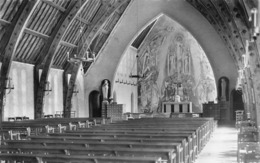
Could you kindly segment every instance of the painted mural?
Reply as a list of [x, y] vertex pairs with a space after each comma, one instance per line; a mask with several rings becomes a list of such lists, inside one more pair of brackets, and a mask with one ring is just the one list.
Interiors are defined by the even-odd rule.
[[138, 54], [139, 58], [137, 68], [138, 73], [144, 75], [144, 78], [139, 79], [138, 90], [138, 104], [139, 112], [161, 112], [161, 103], [164, 101], [175, 101], [178, 95], [181, 101], [192, 101], [193, 105], [193, 112], [201, 112], [202, 104], [208, 101], [214, 101], [217, 95], [215, 81], [212, 69], [208, 60], [204, 52], [200, 46], [190, 33], [177, 23], [168, 17], [164, 15], [159, 18], [139, 49]]

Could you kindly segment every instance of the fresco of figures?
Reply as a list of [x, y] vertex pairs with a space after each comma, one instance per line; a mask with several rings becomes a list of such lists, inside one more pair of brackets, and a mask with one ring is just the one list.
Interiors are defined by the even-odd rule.
[[138, 61], [137, 68], [138, 74], [144, 75], [144, 78], [139, 79], [138, 90], [138, 104], [139, 112], [162, 112], [161, 103], [165, 101], [170, 101], [174, 102], [174, 97], [179, 94], [181, 101], [191, 101], [193, 104], [193, 112], [201, 112], [202, 107], [202, 103], [215, 100], [217, 95], [216, 84], [212, 69], [208, 60], [204, 52], [198, 43], [190, 33], [179, 24], [163, 14], [157, 21], [147, 37], [145, 39], [138, 52]]

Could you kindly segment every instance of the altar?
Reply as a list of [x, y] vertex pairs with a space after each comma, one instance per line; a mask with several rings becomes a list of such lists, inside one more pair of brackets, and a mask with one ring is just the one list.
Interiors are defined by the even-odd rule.
[[187, 101], [189, 102], [162, 102], [162, 112], [165, 113], [192, 113], [192, 102]]

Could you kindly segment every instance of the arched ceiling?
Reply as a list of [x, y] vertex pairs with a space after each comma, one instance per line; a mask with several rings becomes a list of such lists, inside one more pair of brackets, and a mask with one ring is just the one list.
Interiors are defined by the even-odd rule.
[[251, 9], [257, 7], [257, 1], [253, 0], [185, 0], [189, 3], [196, 9], [205, 17], [218, 33], [221, 38], [225, 43], [229, 50], [230, 55], [232, 56], [236, 64], [238, 69], [242, 69], [243, 58], [242, 60], [242, 55], [245, 54], [248, 49], [248, 43], [252, 52], [254, 50], [253, 54], [258, 54], [256, 45], [253, 41], [255, 38], [252, 37], [254, 34], [252, 30], [252, 22], [249, 21], [251, 17]]
[[[73, 49], [77, 48], [80, 40], [83, 36], [79, 32], [79, 28], [83, 26], [83, 33], [87, 31], [90, 26], [93, 25], [94, 20], [101, 15], [105, 14], [106, 10], [105, 10], [108, 6], [112, 6], [116, 7], [116, 11], [114, 12], [106, 18], [104, 23], [100, 24], [100, 30], [95, 32], [95, 37], [85, 45], [90, 47], [93, 52], [97, 53], [103, 45], [112, 30], [127, 6], [130, 0], [125, 1], [115, 0], [108, 0], [104, 1], [100, 0], [82, 0], [78, 1], [74, 0], [38, 0], [30, 14], [28, 21], [24, 24], [21, 37], [19, 40], [13, 59], [13, 61], [40, 65], [44, 65], [46, 56], [43, 52], [46, 47], [47, 42], [56, 34], [55, 28], [60, 22], [63, 16], [65, 15], [78, 4], [77, 13], [68, 24], [60, 42], [55, 51], [52, 67], [62, 69], [66, 68], [68, 66], [67, 57], [67, 52], [72, 53]], [[27, 3], [31, 0], [16, 0], [12, 1], [4, 0], [0, 2], [0, 38], [1, 42], [4, 42], [4, 36], [12, 23], [15, 16], [19, 11], [23, 4]], [[89, 66], [88, 64], [84, 64], [85, 68]], [[2, 50], [1, 57], [4, 55]], [[85, 38], [89, 36], [84, 36]]]
[[[73, 49], [77, 48], [81, 37], [82, 37], [79, 33], [79, 27], [82, 26], [86, 32], [93, 20], [99, 15], [104, 13], [104, 7], [111, 5], [116, 5], [117, 0], [82, 0], [78, 1], [72, 0], [38, 0], [31, 12], [28, 20], [23, 26], [22, 35], [17, 45], [17, 48], [14, 53], [13, 61], [17, 61], [32, 64], [43, 65], [46, 59], [45, 54], [42, 53], [49, 39], [55, 35], [55, 28], [59, 23], [64, 15], [77, 3], [80, 3], [80, 7], [76, 15], [68, 26], [55, 52], [52, 67], [63, 69], [68, 67], [67, 56], [67, 52], [72, 53]], [[249, 30], [251, 26], [249, 21], [250, 11], [252, 8], [257, 6], [257, 0], [185, 0], [189, 3], [205, 17], [218, 33], [227, 46], [238, 67], [241, 61], [241, 56], [246, 52], [246, 40], [250, 40], [251, 31]], [[16, 14], [19, 14], [23, 4], [32, 1], [30, 0], [16, 0], [12, 1], [4, 0], [0, 2], [0, 42], [6, 44], [5, 37], [8, 28], [11, 26]], [[106, 40], [130, 1], [131, 0], [127, 0], [114, 13], [107, 18], [99, 31], [95, 33], [95, 36], [88, 45], [93, 52], [97, 55]], [[91, 63], [89, 63], [84, 63], [85, 73]], [[256, 49], [255, 45], [251, 42], [251, 48]], [[0, 56], [0, 59], [3, 58], [3, 49]]]

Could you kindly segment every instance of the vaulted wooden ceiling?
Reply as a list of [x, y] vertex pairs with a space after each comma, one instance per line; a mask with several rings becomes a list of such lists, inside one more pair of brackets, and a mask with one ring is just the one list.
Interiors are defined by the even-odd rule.
[[[78, 1], [74, 0], [38, 0], [31, 12], [28, 20], [23, 26], [22, 34], [18, 42], [17, 47], [14, 53], [13, 61], [17, 61], [31, 64], [44, 65], [46, 57], [43, 52], [46, 47], [46, 43], [55, 35], [55, 28], [59, 23], [64, 15], [71, 9], [76, 6], [76, 2], [80, 4], [76, 14], [68, 25], [55, 51], [52, 67], [63, 69], [68, 67], [67, 57], [67, 53], [73, 53], [73, 49], [78, 48], [82, 48], [82, 45], [79, 45], [82, 37], [89, 37], [79, 33], [79, 28], [82, 27], [85, 33], [92, 24], [96, 17], [105, 13], [106, 6], [118, 5], [116, 2], [120, 0], [82, 0]], [[185, 0], [189, 3], [201, 13], [210, 23], [214, 27], [228, 47], [231, 54], [236, 62], [238, 67], [241, 60], [241, 55], [245, 53], [246, 47], [246, 40], [250, 40], [251, 33], [250, 32], [251, 23], [249, 22], [250, 12], [252, 8], [257, 6], [257, 0]], [[94, 36], [89, 42], [85, 42], [92, 52], [93, 52], [97, 55], [129, 3], [131, 0], [121, 0], [122, 1], [119, 8], [105, 19], [105, 22], [100, 24], [99, 30], [95, 32]], [[19, 8], [26, 2], [31, 0], [15, 0], [11, 1], [7, 0], [0, 1], [0, 42], [4, 43], [6, 38], [3, 37], [11, 25], [16, 14], [19, 14]], [[91, 63], [84, 63], [84, 70], [86, 72]], [[253, 42], [251, 44], [251, 50], [256, 48]], [[3, 60], [3, 50], [0, 55]]]
[[[99, 17], [105, 13], [108, 6], [116, 7], [116, 10], [112, 14], [107, 16], [102, 23], [95, 27], [97, 29], [89, 43], [88, 41], [85, 46], [91, 47], [89, 49], [97, 54], [103, 45], [130, 1], [131, 0], [104, 0], [106, 1], [98, 0], [38, 0], [31, 12], [28, 21], [23, 25], [22, 35], [19, 40], [14, 56], [13, 61], [16, 61], [33, 64], [39, 64], [44, 65], [46, 57], [43, 52], [46, 47], [47, 42], [56, 34], [55, 28], [60, 22], [63, 16], [67, 14], [72, 8], [76, 6], [76, 2], [80, 4], [76, 14], [68, 24], [64, 33], [55, 52], [52, 67], [62, 69], [68, 66], [67, 57], [67, 53], [72, 53], [73, 49], [80, 47], [79, 43], [83, 37], [86, 38], [89, 36], [81, 36], [87, 32], [91, 25], [95, 25], [95, 18]], [[4, 35], [9, 27], [12, 23], [14, 17], [22, 6], [27, 0], [15, 0], [11, 1], [7, 0], [0, 1], [0, 40], [3, 42]], [[80, 27], [83, 27], [84, 32], [80, 35]], [[89, 64], [85, 63], [84, 66], [86, 71]], [[1, 56], [4, 54], [1, 51]]]
[[189, 3], [201, 13], [215, 29], [224, 42], [228, 48], [230, 53], [234, 60], [237, 65], [238, 69], [241, 69], [243, 61], [242, 56], [246, 51], [250, 51], [250, 55], [254, 55], [258, 54], [257, 43], [253, 40], [256, 39], [253, 32], [253, 23], [250, 21], [251, 17], [251, 9], [256, 8], [258, 4], [256, 0], [185, 0]]
[[[96, 57], [122, 15], [129, 4], [132, 0], [11, 0], [4, 0], [0, 2], [0, 61], [2, 64], [0, 82], [0, 112], [4, 106], [5, 88], [12, 61], [16, 61], [35, 65], [34, 72], [35, 77], [39, 76], [39, 69], [42, 69], [40, 81], [36, 78], [34, 83], [35, 107], [35, 118], [41, 117], [44, 100], [44, 91], [46, 82], [48, 82], [48, 76], [51, 68], [65, 69], [65, 74], [71, 74], [69, 85], [64, 84], [64, 107], [67, 112], [71, 109], [71, 100], [78, 70], [79, 70], [79, 64], [69, 64], [67, 55], [81, 57], [89, 50]], [[91, 63], [83, 63], [84, 72], [86, 72]]]

